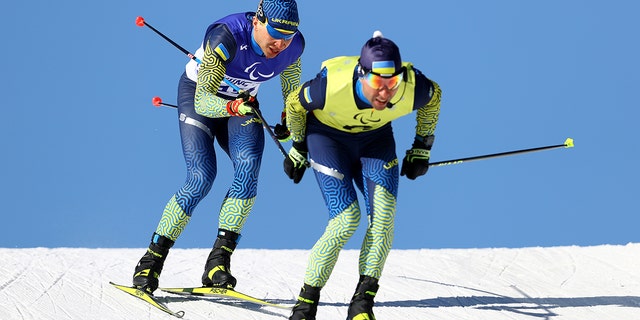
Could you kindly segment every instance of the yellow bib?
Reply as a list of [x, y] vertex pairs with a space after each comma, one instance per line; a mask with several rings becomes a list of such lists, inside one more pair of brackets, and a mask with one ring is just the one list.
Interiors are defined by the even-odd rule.
[[391, 100], [393, 107], [378, 111], [372, 108], [358, 109], [355, 100], [356, 99], [352, 81], [353, 73], [358, 62], [358, 56], [341, 56], [324, 61], [322, 67], [327, 67], [327, 87], [325, 97], [325, 103], [323, 109], [316, 109], [312, 112], [318, 120], [329, 126], [345, 132], [354, 133], [369, 131], [377, 129], [395, 119], [413, 112], [414, 102], [415, 76], [410, 63], [402, 63], [407, 69], [407, 75], [395, 95]]

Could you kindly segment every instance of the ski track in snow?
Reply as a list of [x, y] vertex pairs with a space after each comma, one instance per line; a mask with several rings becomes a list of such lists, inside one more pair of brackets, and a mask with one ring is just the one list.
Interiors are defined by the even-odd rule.
[[[374, 310], [379, 320], [413, 319], [500, 320], [603, 320], [640, 319], [640, 243], [623, 246], [563, 247], [508, 249], [504, 248], [391, 250], [381, 281]], [[124, 319], [176, 319], [108, 285], [109, 281], [130, 285], [133, 268], [145, 249], [34, 248], [26, 249], [0, 249], [0, 320]], [[274, 303], [293, 305], [302, 284], [308, 257], [307, 250], [280, 250], [236, 249], [230, 270], [238, 279], [237, 290]], [[172, 309], [185, 311], [185, 319], [241, 319], [256, 320], [287, 319], [290, 311], [216, 298], [195, 298], [168, 294], [157, 290], [156, 295]], [[322, 292], [317, 319], [344, 319], [358, 276], [358, 250], [343, 250], [330, 279]], [[209, 249], [172, 249], [159, 282], [162, 287], [198, 286]]]

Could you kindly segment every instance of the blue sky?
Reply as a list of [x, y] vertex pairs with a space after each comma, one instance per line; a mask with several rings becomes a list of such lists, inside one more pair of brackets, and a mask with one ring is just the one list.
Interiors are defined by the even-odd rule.
[[[633, 134], [639, 114], [636, 95], [640, 68], [637, 18], [640, 6], [637, 1], [518, 1], [500, 0], [478, 1], [303, 1], [299, 1], [301, 28], [308, 42], [303, 58], [303, 81], [314, 77], [322, 60], [339, 55], [355, 55], [376, 28], [399, 45], [404, 61], [410, 61], [443, 87], [443, 102], [431, 160], [436, 161], [563, 143], [568, 136], [574, 139], [575, 147], [431, 168], [426, 176], [414, 181], [401, 178], [394, 248], [449, 248], [621, 244], [640, 241], [638, 194], [639, 171], [636, 161], [640, 144]], [[59, 1], [36, 1], [8, 1], [0, 5], [0, 34], [4, 44], [0, 54], [0, 90], [4, 112], [0, 120], [0, 145], [3, 154], [0, 169], [0, 195], [4, 231], [0, 237], [0, 247], [146, 247], [166, 202], [186, 178], [178, 134], [176, 110], [152, 107], [152, 96], [160, 96], [166, 103], [175, 103], [177, 82], [188, 58], [150, 30], [135, 26], [135, 17], [140, 16], [192, 52], [198, 47], [208, 24], [229, 13], [255, 10], [258, 1]], [[257, 203], [243, 233], [242, 248], [310, 248], [324, 230], [328, 215], [313, 175], [309, 171], [299, 185], [291, 184], [282, 171], [282, 155], [267, 136]], [[219, 157], [219, 175], [209, 196], [201, 203], [176, 246], [186, 248], [212, 246], [219, 206], [231, 179], [229, 159]], [[268, 121], [276, 123], [282, 104], [277, 80], [261, 87], [261, 108]], [[393, 122], [400, 157], [411, 144], [415, 126], [413, 114]], [[363, 227], [346, 246], [359, 249]]]

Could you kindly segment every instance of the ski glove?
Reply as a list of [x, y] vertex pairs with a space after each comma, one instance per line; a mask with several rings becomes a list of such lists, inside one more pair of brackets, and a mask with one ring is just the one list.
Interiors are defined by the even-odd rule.
[[425, 143], [420, 141], [416, 139], [413, 144], [411, 149], [407, 150], [405, 156], [403, 160], [401, 171], [401, 176], [405, 176], [411, 180], [415, 180], [418, 176], [422, 176], [428, 171], [429, 165], [430, 152], [429, 148]]
[[296, 184], [300, 182], [303, 176], [306, 169], [307, 155], [308, 154], [307, 150], [305, 143], [298, 143], [294, 142], [293, 145], [283, 163], [284, 171], [291, 180]]
[[281, 142], [287, 142], [292, 139], [290, 137], [290, 132], [288, 128], [287, 129], [286, 118], [286, 113], [282, 111], [281, 116], [281, 123], [275, 125], [274, 128], [274, 133], [277, 139]]
[[227, 112], [232, 116], [244, 116], [253, 113], [253, 109], [259, 109], [259, 104], [256, 97], [250, 95], [248, 91], [240, 91], [239, 95], [237, 96], [235, 100], [232, 100], [227, 103]]

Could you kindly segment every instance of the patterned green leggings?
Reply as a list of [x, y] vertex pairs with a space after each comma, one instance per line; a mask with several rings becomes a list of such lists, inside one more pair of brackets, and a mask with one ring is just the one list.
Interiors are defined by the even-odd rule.
[[[359, 259], [359, 274], [369, 276], [380, 279], [386, 259], [391, 248], [393, 238], [396, 201], [395, 197], [380, 186], [376, 186], [373, 210], [366, 233], [362, 243]], [[341, 213], [330, 220], [323, 234], [313, 247], [311, 251], [305, 277], [305, 284], [317, 287], [323, 287], [328, 280], [338, 259], [339, 253], [346, 243], [355, 232], [360, 222], [361, 214], [359, 204], [355, 201]]]

